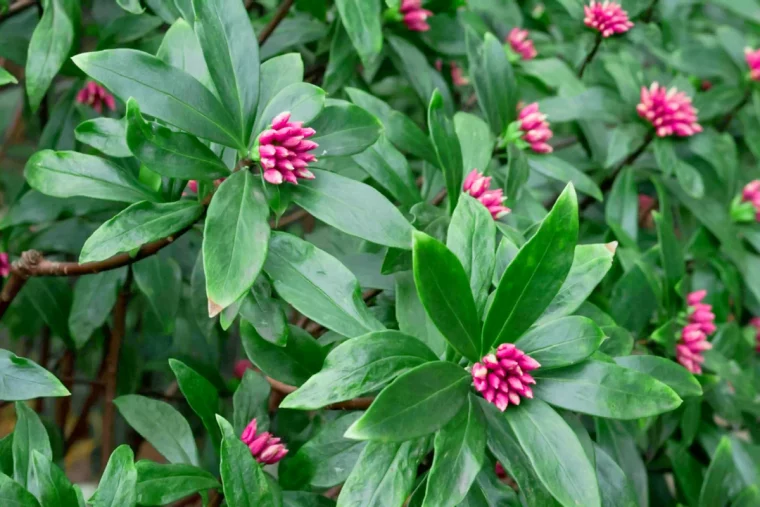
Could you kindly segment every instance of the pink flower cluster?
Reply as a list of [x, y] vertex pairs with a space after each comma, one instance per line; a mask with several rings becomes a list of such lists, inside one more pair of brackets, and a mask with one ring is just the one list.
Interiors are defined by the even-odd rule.
[[753, 50], [748, 47], [744, 49], [745, 57], [747, 63], [750, 70], [750, 78], [756, 81], [760, 81], [760, 49]]
[[641, 101], [637, 106], [638, 115], [647, 120], [655, 127], [657, 136], [662, 137], [674, 135], [685, 137], [691, 136], [702, 131], [702, 127], [697, 122], [697, 110], [693, 107], [691, 99], [684, 92], [680, 92], [675, 88], [666, 89], [655, 82], [649, 88], [641, 87]]
[[519, 405], [522, 397], [533, 398], [533, 393], [528, 384], [535, 384], [535, 380], [528, 372], [541, 366], [538, 362], [510, 343], [505, 343], [498, 346], [495, 354], [488, 354], [479, 362], [474, 364], [471, 372], [476, 390], [483, 394], [484, 398], [503, 412], [509, 404]]
[[281, 443], [281, 439], [273, 436], [270, 432], [265, 432], [257, 435], [257, 421], [254, 417], [246, 427], [242, 434], [241, 439], [248, 447], [256, 461], [262, 464], [274, 464], [283, 458], [288, 452], [287, 448]]
[[755, 336], [756, 344], [756, 349], [755, 347], [756, 352], [760, 353], [760, 317], [755, 317], [750, 320], [750, 325], [755, 328], [756, 332], [756, 338]]
[[714, 322], [715, 316], [712, 312], [712, 306], [701, 302], [708, 293], [705, 289], [687, 294], [688, 314], [688, 323], [682, 330], [680, 339], [676, 347], [676, 353], [677, 361], [693, 374], [702, 374], [701, 364], [705, 361], [702, 352], [712, 348], [712, 344], [706, 338], [717, 330]]
[[592, 0], [589, 5], [584, 6], [584, 11], [585, 17], [584, 22], [586, 26], [598, 30], [605, 39], [615, 34], [621, 34], [626, 32], [633, 27], [633, 23], [629, 20], [627, 12], [617, 3], [606, 0], [603, 3]]
[[491, 214], [494, 220], [496, 220], [508, 214], [511, 210], [503, 205], [505, 199], [502, 189], [489, 190], [490, 184], [492, 178], [483, 176], [477, 169], [473, 169], [466, 178], [463, 185], [463, 190], [483, 204]]
[[403, 14], [403, 20], [409, 30], [413, 31], [424, 32], [430, 30], [430, 27], [426, 20], [433, 15], [433, 12], [422, 8], [422, 0], [402, 0], [400, 8], [400, 13]]
[[109, 93], [104, 88], [93, 81], [89, 81], [77, 94], [76, 99], [78, 103], [89, 105], [98, 113], [102, 113], [104, 103], [111, 111], [115, 111], [116, 107], [114, 96]]
[[510, 45], [511, 49], [516, 53], [520, 55], [523, 60], [531, 60], [537, 56], [537, 52], [532, 41], [528, 37], [528, 29], [513, 28], [507, 36], [506, 40]]
[[317, 161], [315, 156], [309, 152], [318, 147], [318, 144], [307, 139], [315, 134], [315, 130], [311, 128], [302, 128], [302, 122], [290, 122], [290, 112], [283, 112], [275, 117], [270, 128], [261, 133], [258, 139], [259, 147], [260, 164], [264, 169], [263, 177], [269, 183], [278, 185], [286, 181], [297, 185], [298, 178], [309, 179], [314, 179], [314, 175], [307, 169], [308, 163]]
[[539, 106], [536, 101], [522, 108], [518, 115], [519, 127], [523, 132], [522, 139], [529, 143], [533, 151], [537, 153], [550, 153], [554, 150], [547, 142], [553, 135], [550, 125], [546, 120], [546, 115], [539, 112]]
[[760, 180], [753, 180], [746, 185], [743, 189], [742, 194], [742, 202], [751, 202], [756, 211], [756, 221], [760, 222]]
[[10, 273], [10, 269], [11, 267], [8, 254], [3, 251], [0, 255], [0, 277], [7, 277]]
[[[187, 185], [187, 189], [191, 191], [192, 192], [197, 194], [198, 190], [198, 184], [197, 180], [190, 180]], [[227, 178], [220, 178], [216, 180], [214, 182], [215, 187], [217, 187]]]

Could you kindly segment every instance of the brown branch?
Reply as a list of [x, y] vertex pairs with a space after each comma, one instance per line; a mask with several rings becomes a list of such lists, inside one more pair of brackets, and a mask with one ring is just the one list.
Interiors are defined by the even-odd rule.
[[279, 6], [272, 19], [258, 35], [258, 39], [259, 45], [263, 45], [280, 23], [287, 15], [295, 0], [284, 0], [282, 4]]
[[11, 5], [5, 13], [0, 14], [0, 23], [24, 11], [28, 8], [35, 6], [37, 2], [36, 0], [20, 0], [15, 3]]
[[[60, 365], [61, 369], [60, 379], [68, 390], [72, 392], [75, 381], [72, 377], [74, 372], [75, 354], [71, 349], [67, 349], [61, 359]], [[55, 409], [55, 418], [57, 426], [63, 431], [65, 430], [66, 421], [67, 421], [71, 406], [71, 396], [57, 397]]]
[[[49, 368], [48, 364], [50, 359], [51, 339], [51, 329], [47, 326], [43, 326], [42, 331], [42, 335], [41, 352], [39, 360], [39, 365], [46, 369]], [[37, 413], [41, 413], [44, 409], [44, 398], [40, 397], [35, 400], [34, 409]]]
[[596, 37], [596, 39], [593, 47], [583, 62], [579, 70], [578, 75], [579, 78], [582, 78], [585, 70], [592, 60], [600, 48], [603, 37], [600, 31]]

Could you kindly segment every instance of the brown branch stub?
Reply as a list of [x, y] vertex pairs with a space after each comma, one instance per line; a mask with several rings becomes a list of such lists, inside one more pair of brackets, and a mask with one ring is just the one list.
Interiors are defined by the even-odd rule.
[[258, 39], [259, 44], [262, 45], [271, 35], [280, 23], [287, 15], [295, 0], [284, 0], [275, 13], [272, 19], [259, 34]]
[[10, 5], [5, 13], [0, 14], [0, 22], [4, 21], [22, 12], [28, 8], [35, 6], [37, 4], [37, 0], [20, 0]]
[[[323, 408], [330, 410], [366, 410], [375, 399], [371, 397], [363, 397], [327, 405], [327, 406]], [[266, 379], [274, 391], [282, 395], [286, 395], [296, 391], [297, 387], [286, 384], [267, 376]]]

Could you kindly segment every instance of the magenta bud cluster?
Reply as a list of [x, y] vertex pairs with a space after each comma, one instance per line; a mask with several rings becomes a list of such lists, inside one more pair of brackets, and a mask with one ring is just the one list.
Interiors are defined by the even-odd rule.
[[691, 99], [684, 92], [680, 92], [674, 87], [667, 89], [655, 82], [648, 88], [642, 86], [640, 98], [641, 102], [636, 106], [639, 116], [650, 122], [655, 128], [657, 137], [665, 137], [675, 135], [681, 137], [691, 136], [702, 131], [702, 127], [697, 122], [697, 110], [693, 107]]
[[241, 439], [248, 447], [256, 461], [262, 464], [274, 464], [283, 458], [288, 452], [287, 448], [281, 443], [281, 439], [274, 436], [268, 432], [257, 434], [257, 421], [254, 417], [246, 427], [242, 434]]
[[750, 78], [755, 81], [760, 81], [760, 49], [754, 50], [748, 47], [744, 49], [745, 57], [748, 66], [750, 70]]
[[680, 338], [676, 346], [676, 353], [677, 361], [692, 373], [698, 374], [702, 373], [701, 365], [704, 361], [703, 352], [712, 348], [712, 344], [706, 338], [717, 330], [714, 321], [716, 316], [712, 312], [712, 306], [702, 302], [707, 294], [706, 290], [693, 291], [687, 295], [688, 315], [688, 324], [682, 329]]
[[753, 180], [746, 185], [743, 189], [742, 194], [742, 201], [751, 203], [755, 209], [756, 213], [756, 221], [760, 222], [760, 180]]
[[102, 114], [104, 105], [112, 111], [115, 111], [116, 106], [114, 97], [102, 86], [90, 80], [76, 95], [76, 100], [78, 103], [88, 105], [98, 113]]
[[520, 56], [522, 60], [530, 60], [538, 56], [532, 40], [528, 36], [529, 34], [527, 29], [513, 28], [506, 37], [506, 42], [508, 42], [512, 50]]
[[315, 134], [315, 130], [311, 128], [303, 128], [303, 122], [290, 122], [291, 112], [282, 112], [273, 119], [270, 128], [262, 132], [258, 139], [259, 162], [264, 170], [263, 177], [269, 183], [277, 185], [287, 182], [297, 184], [297, 179], [314, 179], [314, 174], [308, 170], [308, 163], [317, 161], [315, 156], [309, 152], [317, 148], [319, 144], [307, 139]]
[[601, 2], [593, 1], [588, 5], [584, 6], [584, 24], [589, 27], [599, 31], [602, 37], [606, 38], [616, 34], [621, 34], [626, 32], [635, 25], [630, 21], [626, 11], [617, 3], [608, 1]]
[[471, 371], [474, 386], [483, 396], [487, 401], [493, 404], [501, 411], [505, 411], [509, 404], [519, 405], [522, 397], [533, 398], [533, 393], [529, 385], [535, 384], [535, 380], [528, 372], [541, 367], [538, 362], [510, 343], [500, 344], [494, 353], [486, 355], [480, 362], [474, 364]]
[[541, 113], [540, 114], [538, 102], [534, 102], [522, 108], [519, 112], [518, 116], [519, 128], [523, 133], [521, 138], [528, 143], [533, 151], [537, 153], [550, 153], [554, 150], [547, 142], [553, 135], [549, 122], [546, 121], [546, 115]]
[[0, 277], [7, 277], [10, 273], [11, 267], [8, 254], [3, 251], [0, 255]]
[[511, 210], [507, 207], [502, 205], [505, 199], [502, 189], [489, 190], [492, 177], [486, 177], [476, 169], [473, 169], [466, 178], [463, 185], [463, 190], [484, 205], [491, 214], [492, 218], [496, 220], [508, 214]]
[[430, 26], [427, 22], [427, 18], [433, 16], [433, 12], [422, 8], [422, 0], [402, 0], [399, 11], [403, 16], [403, 21], [410, 31], [424, 32], [430, 30]]

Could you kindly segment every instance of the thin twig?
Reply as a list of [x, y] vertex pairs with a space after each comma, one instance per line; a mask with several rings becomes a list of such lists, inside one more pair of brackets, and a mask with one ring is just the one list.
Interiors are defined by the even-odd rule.
[[583, 62], [579, 70], [578, 75], [579, 78], [582, 78], [585, 70], [599, 49], [603, 38], [601, 33], [598, 33], [593, 47]]
[[[51, 329], [47, 326], [43, 326], [41, 334], [41, 351], [39, 361], [39, 365], [46, 369], [49, 368], [50, 351], [51, 347]], [[40, 397], [35, 400], [34, 408], [37, 413], [41, 413], [44, 409], [44, 398]]]
[[272, 19], [258, 35], [258, 39], [259, 45], [262, 45], [271, 35], [280, 23], [287, 15], [295, 0], [284, 0], [282, 4], [279, 6]]
[[[73, 376], [75, 361], [75, 354], [71, 349], [67, 349], [62, 357], [60, 362], [61, 370], [60, 378], [66, 388], [72, 393], [75, 379], [71, 378]], [[56, 399], [55, 414], [56, 425], [63, 430], [67, 421], [71, 406], [71, 396], [63, 396]]]
[[19, 0], [19, 1], [11, 5], [6, 12], [0, 15], [0, 23], [22, 12], [28, 8], [33, 7], [38, 2], [35, 0]]
[[657, 1], [658, 0], [652, 0], [650, 4], [642, 17], [642, 21], [646, 22], [646, 23], [650, 22], [653, 16], [655, 7], [656, 7]]

